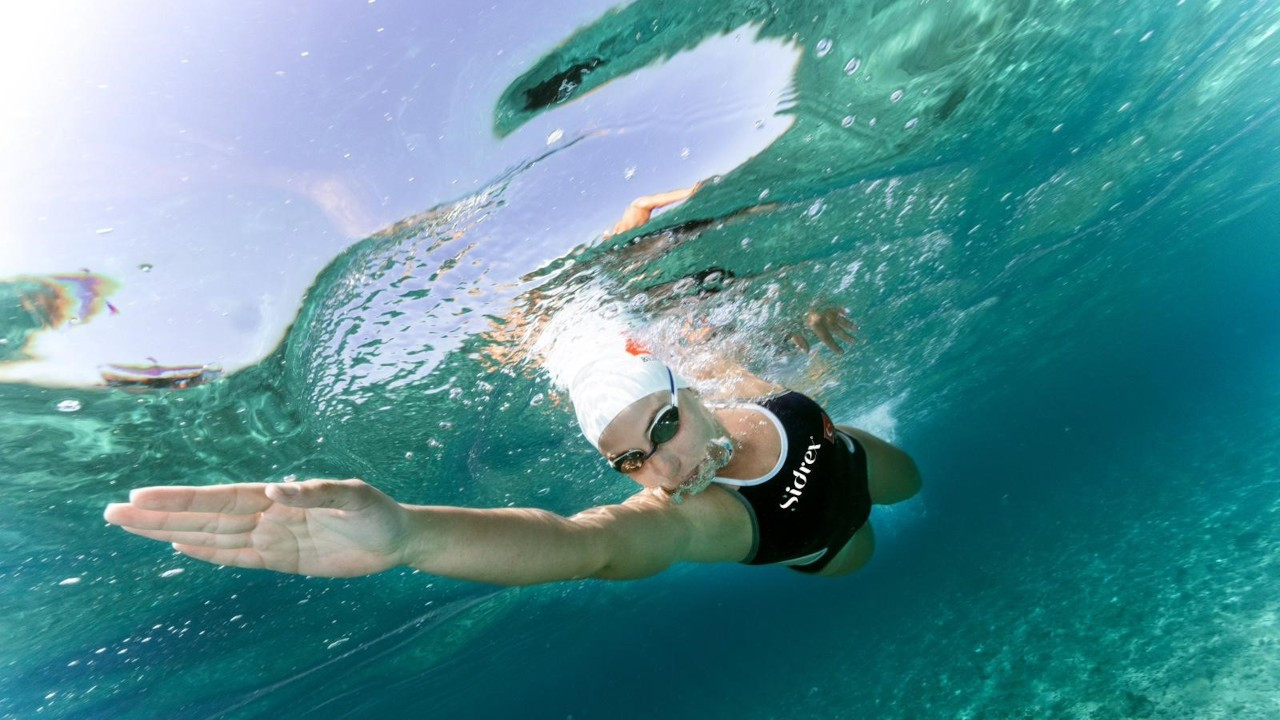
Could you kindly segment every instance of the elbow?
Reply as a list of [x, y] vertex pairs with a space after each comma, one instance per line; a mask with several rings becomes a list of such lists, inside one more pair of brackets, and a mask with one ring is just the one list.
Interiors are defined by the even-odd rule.
[[588, 576], [593, 579], [617, 581], [642, 579], [656, 575], [662, 572], [667, 567], [653, 567], [645, 568], [627, 564], [605, 564]]
[[638, 579], [655, 573], [641, 573], [627, 553], [611, 543], [601, 543], [595, 547], [582, 577], [591, 579], [606, 580], [621, 580]]
[[638, 580], [658, 575], [672, 566], [674, 562], [666, 553], [649, 551], [638, 547], [629, 552], [624, 544], [620, 553], [607, 555], [605, 561], [596, 567], [590, 577], [597, 579], [612, 580]]
[[651, 196], [643, 196], [635, 199], [630, 203], [630, 209], [642, 212], [650, 212], [655, 208], [656, 204], [655, 198]]
[[598, 542], [592, 543], [593, 548], [587, 570], [584, 577], [603, 580], [638, 580], [656, 575], [667, 569], [672, 563], [661, 558], [641, 547], [636, 545], [636, 539], [609, 529], [603, 532], [596, 538]]

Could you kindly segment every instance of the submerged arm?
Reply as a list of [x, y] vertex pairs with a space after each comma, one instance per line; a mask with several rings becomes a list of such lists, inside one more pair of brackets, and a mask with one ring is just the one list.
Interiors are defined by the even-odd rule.
[[409, 507], [417, 541], [406, 548], [406, 563], [429, 573], [493, 583], [524, 585], [579, 578], [630, 579], [651, 576], [681, 561], [735, 561], [746, 555], [750, 542], [750, 525], [744, 516], [741, 527], [732, 521], [734, 512], [742, 512], [732, 499], [713, 498], [709, 501], [676, 505], [643, 491], [621, 504], [593, 508], [568, 518], [540, 509], [476, 509], [433, 507]]
[[589, 577], [620, 579], [652, 575], [679, 561], [733, 561], [745, 555], [750, 542], [750, 521], [730, 497], [675, 504], [641, 494], [622, 504], [597, 508], [567, 518], [539, 509], [474, 509], [402, 505], [360, 480], [313, 480], [295, 483], [143, 488], [132, 492], [129, 503], [108, 505], [104, 518], [130, 532], [173, 544], [177, 551], [212, 563], [320, 576], [345, 577], [374, 573], [405, 564], [433, 574], [494, 584], [521, 585]]

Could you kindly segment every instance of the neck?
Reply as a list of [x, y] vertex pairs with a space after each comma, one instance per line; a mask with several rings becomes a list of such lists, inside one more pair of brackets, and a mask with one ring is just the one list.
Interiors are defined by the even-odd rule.
[[748, 408], [730, 408], [717, 408], [713, 414], [726, 435], [733, 444], [734, 453], [731, 461], [720, 470], [717, 475], [733, 479], [749, 479], [762, 476], [773, 468], [781, 451], [781, 439], [772, 423], [764, 416]]

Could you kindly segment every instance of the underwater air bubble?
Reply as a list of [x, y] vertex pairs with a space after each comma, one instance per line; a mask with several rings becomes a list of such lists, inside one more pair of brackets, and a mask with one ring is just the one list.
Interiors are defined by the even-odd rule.
[[149, 272], [153, 269], [153, 265], [149, 263], [143, 263], [138, 265], [138, 269], [145, 273]]
[[841, 122], [842, 127], [848, 128], [852, 126], [856, 120], [856, 116], [849, 115], [844, 117]]
[[563, 138], [564, 132], [562, 129], [556, 129], [547, 136], [546, 143], [547, 145], [551, 145], [557, 142]]
[[76, 577], [70, 577], [60, 581], [58, 585], [62, 586], [66, 586], [78, 584], [82, 581], [82, 578]]
[[180, 568], [176, 568], [174, 569], [166, 570], [160, 574], [160, 577], [165, 578], [172, 577], [184, 573], [186, 569]]
[[76, 412], [80, 410], [82, 406], [78, 400], [65, 400], [58, 403], [56, 407], [58, 411], [66, 413]]
[[859, 57], [852, 57], [846, 64], [844, 68], [845, 75], [853, 75], [858, 71], [861, 65], [862, 61]]
[[903, 90], [899, 89], [893, 92], [890, 97], [890, 101], [893, 103], [897, 103], [903, 98], [905, 94]]
[[827, 38], [823, 38], [816, 44], [816, 53], [819, 58], [824, 57], [832, 50], [832, 41]]
[[904, 129], [911, 129], [915, 127], [918, 123], [918, 118], [910, 118], [904, 125]]

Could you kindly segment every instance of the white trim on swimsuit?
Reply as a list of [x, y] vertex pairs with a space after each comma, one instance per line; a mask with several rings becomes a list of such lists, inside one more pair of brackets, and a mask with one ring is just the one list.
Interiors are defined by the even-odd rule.
[[782, 470], [788, 452], [789, 446], [785, 429], [777, 416], [769, 410], [759, 405], [753, 404], [733, 404], [731, 405], [717, 406], [729, 409], [744, 409], [756, 411], [764, 415], [772, 422], [780, 437], [781, 449], [775, 466], [764, 475], [754, 479], [746, 480], [727, 478], [717, 476], [713, 479], [714, 483], [738, 487], [742, 487], [758, 485], [772, 478]]

